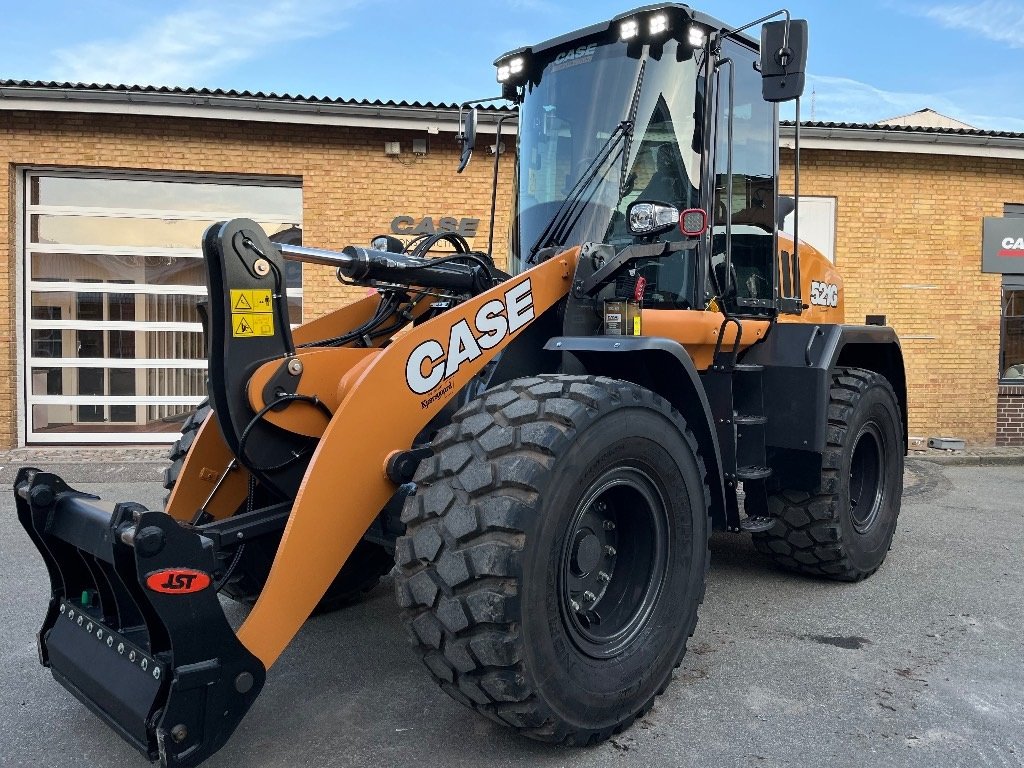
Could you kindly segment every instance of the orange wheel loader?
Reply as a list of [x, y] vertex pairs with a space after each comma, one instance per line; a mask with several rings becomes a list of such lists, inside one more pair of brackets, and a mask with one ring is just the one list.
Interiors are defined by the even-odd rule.
[[[54, 677], [145, 756], [166, 766], [195, 766], [224, 745], [264, 686], [269, 670], [312, 612], [341, 606], [395, 566], [397, 599], [425, 666], [447, 693], [467, 706], [534, 739], [582, 745], [609, 738], [648, 711], [682, 659], [703, 598], [712, 529], [745, 534], [782, 568], [852, 582], [878, 570], [890, 547], [899, 511], [907, 435], [905, 375], [899, 340], [888, 326], [845, 324], [843, 281], [820, 252], [779, 230], [799, 201], [799, 110], [807, 48], [807, 24], [781, 12], [736, 29], [680, 4], [656, 4], [497, 59], [497, 80], [519, 119], [508, 273], [454, 232], [439, 232], [407, 243], [388, 237], [338, 251], [272, 242], [254, 222], [240, 219], [213, 225], [203, 237], [209, 299], [202, 305], [209, 354], [209, 403], [190, 419], [172, 455], [165, 510], [102, 501], [43, 471], [24, 467], [15, 481], [18, 515], [46, 563], [53, 591], [38, 638], [40, 660]], [[334, 268], [342, 282], [375, 288], [371, 296], [292, 330], [283, 279], [286, 259]], [[797, 101], [796, 195], [779, 195], [779, 103]], [[222, 595], [253, 604], [237, 632], [224, 617]], [[462, 167], [472, 155], [476, 112], [466, 105]]]

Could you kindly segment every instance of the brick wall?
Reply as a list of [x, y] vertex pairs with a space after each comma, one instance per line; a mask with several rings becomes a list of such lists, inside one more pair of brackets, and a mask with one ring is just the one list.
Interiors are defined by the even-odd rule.
[[[837, 197], [836, 263], [845, 281], [847, 322], [863, 324], [866, 314], [884, 314], [901, 338], [907, 368], [911, 435], [962, 437], [975, 444], [993, 444], [996, 434], [1000, 301], [1000, 276], [980, 272], [983, 216], [1002, 216], [1003, 202], [1024, 201], [1024, 161], [885, 153], [803, 150], [802, 155], [801, 195]], [[784, 152], [782, 189], [792, 188], [792, 157]]]
[[[176, 171], [302, 177], [304, 244], [337, 248], [353, 243], [368, 243], [371, 236], [387, 232], [394, 215], [457, 215], [482, 219], [478, 235], [470, 244], [486, 249], [493, 162], [486, 150], [487, 134], [480, 137], [476, 156], [463, 176], [456, 176], [458, 150], [452, 133], [428, 136], [425, 131], [402, 131], [188, 119], [30, 112], [0, 112], [0, 160], [8, 171], [0, 175], [0, 220], [7, 221], [7, 237], [0, 237], [0, 293], [8, 309], [0, 314], [0, 448], [13, 446], [16, 440], [16, 412], [22, 396], [17, 369], [15, 257], [17, 168], [28, 165], [98, 169]], [[304, 313], [308, 320], [364, 293], [340, 286], [330, 268], [307, 266], [304, 273]], [[495, 252], [503, 261], [508, 228], [507, 207], [498, 211]], [[419, 159], [410, 152], [413, 137], [429, 139], [429, 154]], [[396, 160], [383, 154], [384, 140], [401, 140], [402, 154]], [[511, 165], [507, 163], [498, 200], [510, 199]]]
[[1012, 386], [1000, 385], [998, 393], [996, 436], [996, 444], [1000, 446], [1024, 446], [1024, 386]]
[[[996, 435], [1000, 277], [980, 273], [981, 218], [1001, 215], [1003, 202], [1024, 201], [1024, 161], [867, 152], [803, 151], [802, 195], [837, 196], [836, 263], [845, 276], [847, 320], [862, 323], [866, 314], [884, 314], [901, 336], [908, 368], [911, 435], [958, 436], [977, 444], [992, 444]], [[330, 247], [365, 242], [387, 229], [394, 214], [471, 216], [482, 220], [475, 247], [486, 247], [491, 160], [482, 150], [461, 177], [454, 175], [457, 151], [452, 135], [429, 136], [430, 152], [424, 159], [411, 156], [411, 139], [425, 137], [425, 132], [378, 130], [167, 118], [0, 112], [0, 160], [8, 169], [0, 178], [1, 218], [8, 222], [7, 237], [0, 239], [0, 289], [10, 310], [0, 315], [0, 448], [14, 444], [18, 398], [15, 317], [15, 203], [17, 168], [24, 165], [298, 176], [303, 184], [305, 243]], [[305, 317], [314, 317], [362, 293], [339, 285], [330, 268], [305, 268]], [[495, 242], [497, 255], [504, 256], [511, 182], [510, 153], [502, 178]], [[401, 140], [403, 154], [396, 160], [383, 155], [384, 140]], [[791, 159], [783, 153], [783, 190], [792, 184]]]

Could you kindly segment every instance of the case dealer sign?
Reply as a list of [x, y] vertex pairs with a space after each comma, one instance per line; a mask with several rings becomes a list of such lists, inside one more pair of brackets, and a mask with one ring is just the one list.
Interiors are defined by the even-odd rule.
[[982, 271], [990, 273], [1013, 274], [1024, 274], [1024, 218], [1001, 218], [991, 217], [984, 220]]

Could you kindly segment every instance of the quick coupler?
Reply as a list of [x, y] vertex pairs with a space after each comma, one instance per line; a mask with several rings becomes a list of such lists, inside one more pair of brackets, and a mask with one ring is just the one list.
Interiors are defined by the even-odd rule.
[[27, 467], [18, 473], [15, 488], [17, 516], [47, 565], [52, 593], [38, 639], [40, 663], [50, 668], [55, 679], [149, 759], [165, 766], [194, 766], [223, 746], [264, 685], [265, 667], [238, 640], [221, 609], [214, 580], [218, 568], [214, 541], [160, 511], [151, 511], [136, 503], [104, 503], [96, 496], [76, 491], [55, 475]]

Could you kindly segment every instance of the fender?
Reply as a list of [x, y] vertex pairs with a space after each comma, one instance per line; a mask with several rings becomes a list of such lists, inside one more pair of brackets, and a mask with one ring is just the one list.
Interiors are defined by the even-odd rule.
[[901, 408], [906, 453], [908, 429], [906, 373], [898, 337], [892, 327], [801, 323], [778, 323], [763, 342], [752, 347], [743, 357], [743, 362], [764, 365], [763, 383], [765, 401], [773, 404], [767, 412], [766, 441], [770, 465], [775, 472], [775, 480], [787, 488], [815, 491], [820, 480], [822, 453], [825, 449], [832, 370], [846, 366], [863, 368], [884, 375], [892, 386]]
[[571, 337], [552, 337], [545, 346], [545, 350], [563, 352], [568, 359], [562, 367], [569, 372], [581, 369], [588, 373], [632, 382], [651, 390], [670, 401], [682, 414], [696, 437], [705, 461], [711, 495], [712, 524], [717, 529], [726, 529], [726, 507], [721, 452], [709, 402], [695, 365], [684, 347], [674, 340], [657, 337], [599, 336]]

